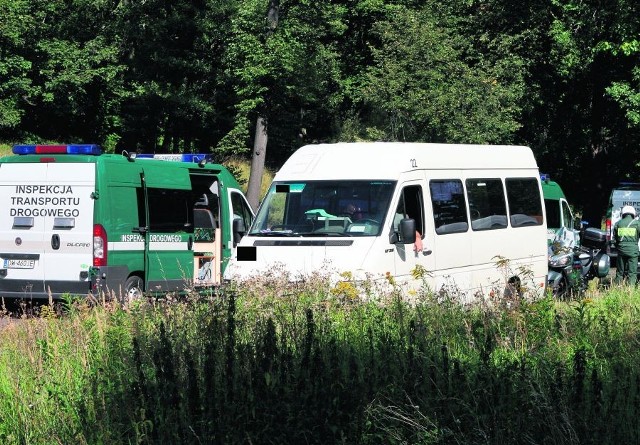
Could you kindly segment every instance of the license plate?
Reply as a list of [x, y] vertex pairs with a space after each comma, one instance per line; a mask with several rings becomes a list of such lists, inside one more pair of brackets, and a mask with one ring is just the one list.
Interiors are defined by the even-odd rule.
[[25, 259], [4, 259], [4, 269], [33, 269], [35, 264], [35, 260]]

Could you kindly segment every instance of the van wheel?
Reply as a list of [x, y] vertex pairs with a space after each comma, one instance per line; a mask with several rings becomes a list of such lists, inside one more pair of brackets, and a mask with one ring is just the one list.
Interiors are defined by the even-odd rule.
[[139, 299], [143, 297], [143, 283], [142, 279], [138, 276], [133, 276], [129, 277], [125, 283], [124, 290], [124, 302], [128, 302], [133, 301]]

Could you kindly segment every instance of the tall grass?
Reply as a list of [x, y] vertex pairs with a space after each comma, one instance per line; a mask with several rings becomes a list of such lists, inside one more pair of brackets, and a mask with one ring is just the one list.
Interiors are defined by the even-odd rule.
[[640, 337], [637, 322], [640, 306], [640, 291], [621, 287], [577, 301], [558, 302], [547, 296], [513, 305], [481, 304], [466, 306], [425, 293], [408, 305], [397, 290], [381, 298], [364, 301], [340, 298], [322, 278], [286, 286], [276, 277], [238, 287], [214, 298], [192, 296], [178, 303], [142, 302], [126, 307], [106, 305], [92, 307], [81, 301], [67, 302], [64, 317], [44, 309], [44, 317], [9, 323], [3, 328], [0, 349], [0, 444], [86, 443], [91, 444], [205, 444], [333, 443], [358, 444], [431, 444], [636, 443], [640, 435]]

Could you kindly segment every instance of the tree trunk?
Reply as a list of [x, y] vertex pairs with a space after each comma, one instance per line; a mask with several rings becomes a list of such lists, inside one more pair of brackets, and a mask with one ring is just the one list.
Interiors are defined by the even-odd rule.
[[261, 196], [262, 175], [263, 176], [268, 138], [267, 130], [265, 121], [263, 117], [259, 115], [256, 124], [253, 153], [251, 163], [251, 167], [247, 192], [247, 198], [250, 205], [255, 212], [257, 210]]
[[[247, 193], [247, 198], [250, 206], [257, 212], [261, 196], [261, 186], [266, 156], [266, 152], [268, 137], [266, 122], [264, 116], [260, 115], [257, 119], [256, 126], [253, 151], [251, 163], [251, 168]], [[269, 5], [267, 13], [267, 23], [266, 36], [267, 38], [277, 29], [279, 14], [279, 0], [269, 0]]]

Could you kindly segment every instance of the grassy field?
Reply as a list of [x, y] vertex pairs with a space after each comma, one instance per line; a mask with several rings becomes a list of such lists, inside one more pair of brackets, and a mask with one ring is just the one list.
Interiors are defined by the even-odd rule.
[[440, 295], [437, 299], [425, 290], [414, 305], [407, 305], [399, 287], [365, 302], [351, 297], [319, 276], [293, 286], [274, 275], [208, 298], [192, 296], [181, 301], [141, 302], [127, 307], [68, 300], [62, 316], [49, 306], [41, 307], [40, 316], [4, 326], [0, 348], [0, 443], [7, 444], [164, 444], [566, 444], [610, 444], [637, 443], [640, 436], [640, 337], [640, 291], [615, 287], [603, 293], [591, 291], [580, 301], [558, 302], [545, 295], [531, 300], [496, 300], [465, 307]]

